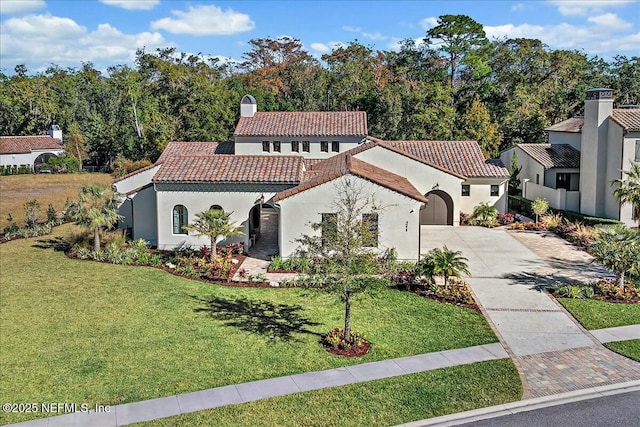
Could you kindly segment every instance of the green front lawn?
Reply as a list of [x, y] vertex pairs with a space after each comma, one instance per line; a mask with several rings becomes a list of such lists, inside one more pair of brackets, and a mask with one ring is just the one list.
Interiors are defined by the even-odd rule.
[[[490, 343], [497, 340], [484, 318], [471, 310], [438, 303], [409, 293], [386, 289], [377, 300], [363, 299], [353, 304], [352, 325], [363, 332], [373, 345], [372, 352], [360, 359], [339, 358], [326, 353], [318, 343], [321, 335], [342, 323], [343, 306], [329, 296], [298, 289], [258, 289], [215, 286], [177, 277], [156, 269], [113, 265], [69, 259], [52, 248], [58, 245], [58, 238], [71, 232], [73, 225], [57, 227], [53, 236], [14, 241], [0, 245], [0, 336], [0, 399], [4, 402], [67, 402], [112, 405], [231, 384], [390, 358]], [[35, 415], [1, 414], [0, 424], [30, 419]]]
[[522, 392], [518, 372], [510, 359], [505, 359], [449, 368], [375, 381], [267, 399], [249, 403], [224, 407], [162, 419], [134, 425], [139, 427], [200, 426], [381, 426], [392, 425], [495, 405], [521, 399]]
[[587, 329], [591, 330], [631, 325], [640, 323], [640, 304], [628, 304], [610, 303], [598, 300], [582, 299], [561, 298], [557, 300]]
[[640, 362], [640, 339], [633, 340], [621, 341], [616, 342], [612, 342], [605, 344], [606, 347], [616, 352], [639, 362]]

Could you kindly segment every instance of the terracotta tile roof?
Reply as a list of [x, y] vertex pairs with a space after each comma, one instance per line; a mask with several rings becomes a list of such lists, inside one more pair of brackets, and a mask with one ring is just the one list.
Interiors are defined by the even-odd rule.
[[274, 183], [298, 184], [302, 179], [304, 166], [303, 158], [299, 156], [288, 156], [284, 155], [272, 156], [250, 155], [231, 155], [219, 154], [207, 155], [178, 155], [165, 159], [153, 179], [154, 182], [214, 182], [225, 183], [229, 182]]
[[365, 137], [367, 133], [367, 122], [366, 113], [361, 111], [353, 112], [258, 112], [252, 117], [241, 117], [235, 130], [234, 136], [297, 137], [321, 137], [342, 136]]
[[568, 144], [519, 144], [516, 146], [520, 148], [532, 158], [541, 164], [542, 164], [545, 169], [556, 168], [580, 168], [580, 152]]
[[473, 141], [385, 141], [381, 143], [403, 151], [428, 164], [435, 166], [441, 170], [463, 177], [509, 177], [509, 172], [499, 160], [486, 160], [477, 142]]
[[48, 135], [44, 135], [40, 136], [4, 136], [0, 137], [0, 154], [12, 154], [29, 153], [34, 150], [42, 150], [53, 149], [57, 150], [64, 149], [64, 147], [58, 139], [55, 139]]
[[350, 153], [343, 153], [324, 160], [314, 166], [314, 173], [310, 179], [306, 180], [297, 186], [279, 193], [273, 198], [274, 203], [320, 185], [331, 181], [345, 175], [349, 174], [357, 176], [399, 193], [416, 200], [426, 203], [427, 200], [406, 178], [377, 167], [353, 157]]
[[179, 155], [189, 155], [202, 154], [206, 155], [219, 154], [234, 154], [234, 146], [233, 142], [226, 142], [222, 143], [216, 142], [189, 142], [171, 141], [173, 142], [168, 142], [164, 150], [156, 162], [156, 163], [162, 163], [165, 159]]
[[569, 119], [562, 121], [544, 129], [545, 131], [566, 132], [576, 133], [580, 133], [582, 128], [584, 124], [584, 117], [574, 117]]
[[630, 131], [640, 131], [640, 108], [626, 108], [624, 109], [614, 109], [611, 116], [612, 120], [622, 126], [625, 130]]

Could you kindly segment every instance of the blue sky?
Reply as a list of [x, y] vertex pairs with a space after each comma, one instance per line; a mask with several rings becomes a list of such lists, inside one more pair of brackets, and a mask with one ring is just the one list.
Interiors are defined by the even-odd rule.
[[489, 37], [527, 37], [540, 39], [552, 49], [577, 49], [609, 59], [618, 54], [629, 56], [640, 55], [640, 0], [435, 1], [231, 1], [128, 0], [0, 0], [0, 69], [11, 75], [16, 64], [25, 63], [31, 72], [43, 71], [51, 62], [66, 67], [79, 67], [83, 61], [91, 61], [101, 70], [115, 64], [132, 65], [136, 49], [143, 47], [148, 51], [171, 46], [182, 52], [197, 53], [232, 60], [241, 60], [243, 52], [248, 51], [248, 41], [254, 38], [288, 36], [300, 39], [308, 51], [318, 57], [335, 47], [355, 39], [376, 49], [389, 50], [396, 48], [398, 41], [407, 38], [422, 40], [427, 29], [435, 25], [437, 17], [444, 14], [466, 14], [482, 24]]

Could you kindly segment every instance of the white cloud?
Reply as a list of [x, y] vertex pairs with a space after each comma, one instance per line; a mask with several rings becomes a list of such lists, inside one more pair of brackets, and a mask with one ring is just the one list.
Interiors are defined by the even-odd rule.
[[615, 14], [611, 13], [607, 13], [605, 14], [587, 18], [587, 20], [601, 27], [605, 27], [615, 31], [619, 31], [629, 29], [633, 27], [632, 24], [622, 19]]
[[438, 24], [437, 18], [433, 17], [429, 17], [420, 21], [420, 24], [423, 29], [428, 30], [437, 26]]
[[326, 43], [315, 42], [310, 44], [310, 47], [312, 51], [312, 54], [318, 57], [326, 53], [330, 53], [332, 50], [337, 49], [341, 47], [346, 47], [346, 44], [340, 41], [331, 41]]
[[143, 32], [135, 34], [126, 34], [107, 23], [98, 25], [96, 29], [90, 30], [71, 19], [47, 15], [29, 15], [19, 18], [13, 18], [3, 21], [0, 31], [0, 57], [3, 67], [12, 67], [18, 64], [25, 63], [30, 70], [43, 70], [50, 62], [62, 66], [78, 67], [81, 62], [91, 61], [97, 64], [129, 63], [134, 59], [136, 50], [140, 48], [151, 50], [169, 45], [158, 32]]
[[365, 38], [375, 41], [380, 41], [389, 39], [387, 38], [389, 37], [383, 35], [379, 32], [373, 33], [368, 32], [359, 27], [344, 26], [341, 28], [345, 31], [350, 32], [357, 33], [361, 35]]
[[214, 5], [202, 5], [198, 6], [189, 6], [188, 11], [172, 10], [172, 14], [175, 18], [163, 18], [151, 23], [151, 28], [157, 30], [161, 29], [176, 34], [187, 34], [199, 36], [208, 35], [229, 35], [252, 30], [255, 26], [249, 15], [236, 12], [231, 9], [224, 11], [220, 8]]
[[511, 11], [519, 11], [524, 10], [525, 6], [523, 3], [517, 3], [511, 7]]
[[32, 12], [46, 7], [45, 0], [0, 0], [0, 14], [17, 14], [21, 13]]
[[630, 3], [637, 2], [637, 0], [548, 0], [548, 3], [557, 6], [559, 13], [566, 16], [585, 16], [589, 14], [601, 12], [607, 8], [622, 6]]
[[150, 10], [154, 8], [160, 4], [160, 0], [98, 0], [102, 3], [124, 9], [129, 10]]
[[[616, 20], [611, 17], [597, 18], [593, 20], [589, 20], [593, 25], [582, 26], [565, 23], [553, 25], [537, 25], [525, 24], [517, 25], [509, 24], [497, 26], [484, 26], [488, 38], [492, 39], [499, 38], [532, 38], [539, 39], [553, 49], [573, 49], [584, 50], [590, 54], [600, 54], [606, 52], [620, 52], [638, 50], [638, 40], [639, 34], [612, 35], [619, 29], [609, 25]], [[628, 24], [624, 21], [619, 21]]]

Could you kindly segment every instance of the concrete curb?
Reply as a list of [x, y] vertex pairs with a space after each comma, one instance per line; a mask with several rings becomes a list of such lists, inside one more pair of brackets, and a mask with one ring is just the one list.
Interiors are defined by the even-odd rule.
[[554, 395], [524, 400], [458, 413], [402, 424], [395, 427], [453, 426], [524, 412], [596, 398], [613, 395], [636, 391], [640, 391], [640, 380], [588, 388]]

